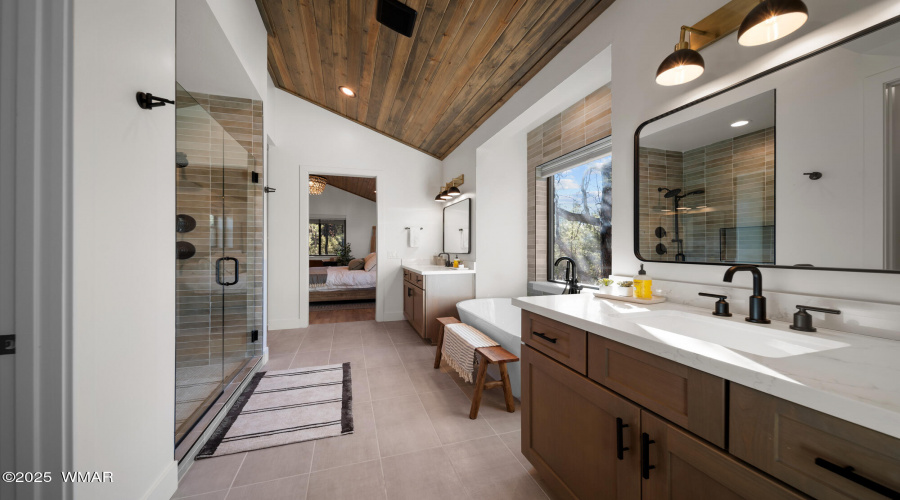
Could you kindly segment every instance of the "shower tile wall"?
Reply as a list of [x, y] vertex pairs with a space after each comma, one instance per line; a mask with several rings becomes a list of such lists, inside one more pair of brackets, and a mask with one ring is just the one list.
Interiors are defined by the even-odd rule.
[[[685, 198], [681, 204], [692, 209], [681, 214], [681, 234], [684, 241], [684, 252], [688, 261], [723, 262], [720, 252], [720, 228], [774, 226], [774, 127], [682, 152], [645, 148], [640, 148], [639, 157], [640, 186], [644, 191], [640, 197], [640, 253], [646, 260], [673, 261], [677, 251], [674, 241], [674, 220], [671, 200], [665, 200], [657, 187], [679, 188], [686, 192], [703, 189], [706, 193]], [[736, 260], [761, 261], [773, 257], [770, 253], [739, 247], [730, 250], [724, 261]], [[774, 243], [770, 238], [773, 233], [762, 232], [763, 249], [774, 249]], [[659, 256], [655, 250], [657, 243], [665, 244], [669, 253]], [[654, 232], [657, 227], [663, 227], [668, 234], [664, 239], [656, 238]], [[735, 251], [744, 252], [739, 259]]]
[[[197, 221], [196, 228], [187, 233], [177, 234], [177, 240], [191, 242], [197, 250], [192, 258], [176, 261], [176, 438], [183, 434], [195, 413], [206, 407], [220, 384], [243, 366], [247, 358], [256, 354], [256, 344], [248, 344], [248, 333], [253, 324], [260, 325], [262, 314], [262, 185], [262, 107], [259, 101], [186, 92], [178, 86], [176, 100], [178, 107], [176, 134], [176, 149], [187, 156], [189, 167], [176, 169], [176, 213], [189, 215]], [[224, 288], [215, 283], [215, 260], [222, 255], [236, 256], [241, 262], [239, 285]], [[259, 173], [259, 184], [251, 184], [249, 177], [251, 169]]]

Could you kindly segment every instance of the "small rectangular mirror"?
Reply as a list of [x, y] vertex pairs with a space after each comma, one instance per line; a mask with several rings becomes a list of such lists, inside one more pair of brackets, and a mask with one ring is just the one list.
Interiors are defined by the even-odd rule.
[[443, 213], [443, 251], [447, 253], [456, 254], [466, 254], [470, 253], [471, 240], [470, 227], [470, 198], [466, 199], [445, 207]]

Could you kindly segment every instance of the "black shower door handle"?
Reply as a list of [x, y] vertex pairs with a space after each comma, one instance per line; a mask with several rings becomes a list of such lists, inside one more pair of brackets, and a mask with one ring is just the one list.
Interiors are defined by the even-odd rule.
[[[231, 286], [237, 284], [239, 280], [239, 262], [236, 258], [232, 257], [222, 257], [216, 260], [216, 283], [220, 285], [227, 286]], [[234, 273], [235, 271], [234, 281], [228, 282], [223, 282], [221, 278], [221, 264], [225, 261], [234, 261]]]

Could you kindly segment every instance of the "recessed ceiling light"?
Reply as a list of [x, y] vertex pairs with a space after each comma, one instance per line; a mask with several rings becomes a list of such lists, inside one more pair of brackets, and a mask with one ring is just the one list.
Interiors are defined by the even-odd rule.
[[351, 89], [345, 86], [340, 86], [339, 89], [343, 94], [349, 97], [355, 97], [356, 93]]
[[746, 125], [750, 123], [750, 121], [746, 120], [740, 120], [731, 124], [731, 127], [741, 127]]

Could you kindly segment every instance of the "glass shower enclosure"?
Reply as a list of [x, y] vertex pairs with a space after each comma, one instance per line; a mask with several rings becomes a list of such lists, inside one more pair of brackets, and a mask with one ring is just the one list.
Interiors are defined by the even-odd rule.
[[174, 440], [176, 448], [190, 435], [194, 440], [198, 432], [191, 432], [207, 414], [214, 415], [225, 403], [225, 392], [242, 381], [247, 372], [244, 368], [258, 359], [262, 352], [262, 207], [261, 164], [208, 112], [210, 104], [201, 97], [197, 98], [178, 85], [176, 91], [176, 253], [176, 390]]

